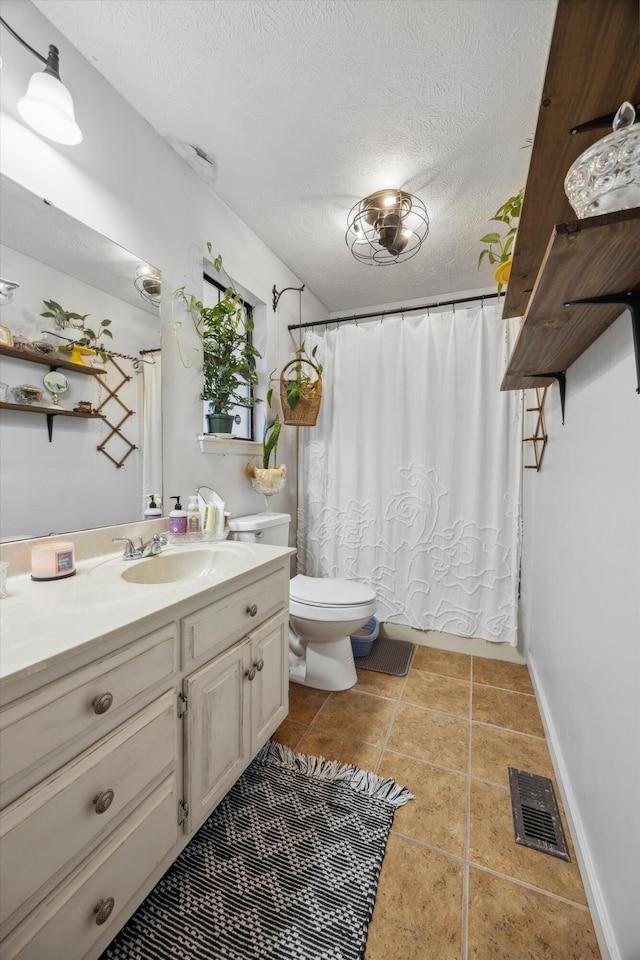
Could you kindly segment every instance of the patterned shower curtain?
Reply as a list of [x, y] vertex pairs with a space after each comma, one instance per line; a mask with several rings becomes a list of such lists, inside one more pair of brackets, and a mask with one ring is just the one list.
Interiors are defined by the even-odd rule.
[[318, 343], [318, 358], [324, 365], [322, 406], [316, 427], [301, 430], [298, 535], [298, 568], [308, 575], [359, 579], [373, 586], [377, 595], [377, 616], [383, 621], [494, 641], [517, 642], [517, 606], [521, 534], [520, 501], [522, 457], [520, 393], [500, 392], [500, 382], [518, 327], [518, 320], [502, 321], [500, 305], [478, 308], [337, 325], [306, 334], [307, 352]]

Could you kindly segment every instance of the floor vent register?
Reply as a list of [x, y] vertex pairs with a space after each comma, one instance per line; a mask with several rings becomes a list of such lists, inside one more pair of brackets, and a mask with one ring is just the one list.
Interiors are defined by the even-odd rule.
[[566, 861], [570, 861], [560, 816], [555, 797], [552, 781], [548, 778], [508, 767], [516, 843], [529, 847]]

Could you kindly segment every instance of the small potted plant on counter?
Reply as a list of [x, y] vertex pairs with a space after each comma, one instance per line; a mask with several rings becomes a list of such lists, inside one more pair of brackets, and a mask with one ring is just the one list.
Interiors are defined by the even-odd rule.
[[[253, 322], [246, 309], [243, 299], [236, 290], [232, 280], [223, 269], [222, 259], [219, 255], [213, 262], [215, 269], [226, 276], [229, 284], [218, 304], [207, 308], [193, 295], [187, 296], [182, 288], [174, 295], [184, 301], [191, 315], [202, 345], [204, 386], [200, 398], [209, 402], [208, 424], [210, 433], [231, 435], [233, 418], [230, 411], [236, 405], [251, 407], [261, 402], [260, 398], [244, 396], [242, 390], [247, 385], [254, 386], [257, 382], [256, 360], [262, 356], [252, 344], [250, 335], [253, 330]], [[211, 254], [211, 245], [207, 244], [208, 249]]]

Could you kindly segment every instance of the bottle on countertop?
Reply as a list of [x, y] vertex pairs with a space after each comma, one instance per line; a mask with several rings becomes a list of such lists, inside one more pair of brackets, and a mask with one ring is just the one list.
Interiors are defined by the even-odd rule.
[[189, 499], [187, 510], [187, 534], [194, 535], [200, 534], [201, 530], [201, 518], [197, 495], [192, 495]]
[[173, 536], [182, 536], [186, 534], [187, 530], [187, 512], [183, 510], [180, 500], [180, 495], [169, 498], [176, 500], [175, 508], [169, 514], [169, 533]]
[[150, 501], [143, 514], [144, 519], [156, 519], [162, 517], [162, 512], [155, 501], [155, 494], [150, 494]]

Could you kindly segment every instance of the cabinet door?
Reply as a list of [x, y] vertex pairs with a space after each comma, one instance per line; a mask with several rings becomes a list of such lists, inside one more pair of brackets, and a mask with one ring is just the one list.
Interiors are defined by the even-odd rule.
[[253, 755], [258, 751], [288, 714], [289, 671], [288, 656], [288, 611], [286, 610], [270, 620], [251, 634], [251, 665], [256, 671], [255, 677], [250, 684], [252, 701], [252, 738], [251, 751]]
[[185, 715], [185, 798], [189, 811], [185, 826], [186, 832], [192, 832], [212, 810], [241, 774], [250, 759], [250, 689], [252, 685], [248, 680], [251, 644], [248, 638], [184, 680], [184, 691], [188, 699], [188, 709]]

